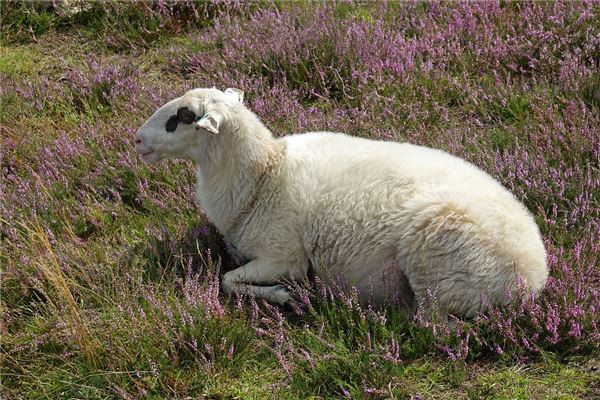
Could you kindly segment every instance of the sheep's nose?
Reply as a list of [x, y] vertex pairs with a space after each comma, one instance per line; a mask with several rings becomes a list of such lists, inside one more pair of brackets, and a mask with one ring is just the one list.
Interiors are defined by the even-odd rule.
[[142, 141], [140, 138], [136, 137], [135, 142], [135, 144], [140, 144]]

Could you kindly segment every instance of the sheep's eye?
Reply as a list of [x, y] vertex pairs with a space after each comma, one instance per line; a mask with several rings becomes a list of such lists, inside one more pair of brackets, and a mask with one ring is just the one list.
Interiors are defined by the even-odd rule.
[[177, 115], [173, 115], [167, 120], [165, 128], [167, 132], [174, 132], [176, 129], [178, 125], [179, 119]]
[[177, 114], [179, 121], [186, 124], [190, 124], [196, 120], [196, 114], [192, 111], [187, 108], [187, 107], [183, 107], [178, 109]]

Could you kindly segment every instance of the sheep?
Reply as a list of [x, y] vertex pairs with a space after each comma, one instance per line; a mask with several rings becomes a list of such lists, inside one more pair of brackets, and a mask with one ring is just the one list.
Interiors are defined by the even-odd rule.
[[545, 249], [537, 226], [528, 210], [495, 179], [468, 162], [440, 150], [404, 143], [371, 140], [330, 132], [312, 132], [276, 138], [243, 103], [243, 92], [237, 89], [198, 88], [168, 102], [154, 113], [136, 133], [136, 151], [147, 163], [154, 163], [169, 158], [194, 160], [197, 165], [197, 199], [218, 230], [250, 261], [222, 277], [222, 289], [227, 293], [246, 293], [281, 305], [291, 300], [291, 294], [280, 282], [305, 279], [309, 272], [324, 279], [339, 277], [357, 286], [361, 300], [383, 305], [391, 295], [406, 301], [408, 310], [415, 302], [427, 305], [431, 293], [435, 293], [436, 306], [442, 315], [468, 318], [486, 310], [490, 304], [505, 305], [520, 282], [535, 294], [541, 290], [548, 276]]

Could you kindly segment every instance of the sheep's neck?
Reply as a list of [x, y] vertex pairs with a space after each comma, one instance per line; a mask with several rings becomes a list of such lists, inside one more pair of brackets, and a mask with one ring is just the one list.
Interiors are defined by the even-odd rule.
[[248, 177], [249, 189], [244, 197], [240, 197], [241, 203], [231, 214], [230, 220], [224, 230], [226, 232], [236, 232], [245, 219], [252, 213], [259, 202], [262, 195], [264, 195], [266, 190], [272, 190], [275, 188], [267, 188], [269, 181], [275, 178], [280, 167], [285, 153], [285, 148], [283, 143], [274, 142], [270, 150], [260, 162], [253, 163], [247, 171], [251, 171]]
[[273, 174], [282, 161], [285, 149], [283, 143], [276, 141], [265, 127], [259, 127], [260, 130], [252, 132], [243, 128], [238, 128], [237, 132], [228, 137], [224, 137], [219, 146], [221, 151], [218, 157], [210, 162], [199, 162], [198, 179], [198, 197], [209, 218], [226, 237], [233, 240], [242, 221], [251, 213], [255, 206], [264, 184]]

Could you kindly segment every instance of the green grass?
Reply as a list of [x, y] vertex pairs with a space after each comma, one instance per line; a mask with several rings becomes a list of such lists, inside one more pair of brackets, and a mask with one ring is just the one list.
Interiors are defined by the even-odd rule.
[[[193, 24], [186, 19], [181, 27], [145, 15], [142, 8], [107, 6], [121, 11], [113, 15], [97, 4], [77, 16], [59, 16], [52, 12], [31, 13], [23, 6], [4, 10], [0, 59], [1, 80], [18, 86], [32, 81], [36, 97], [45, 99], [37, 111], [29, 99], [11, 90], [2, 91], [0, 118], [3, 134], [3, 169], [25, 180], [45, 162], [39, 150], [53, 147], [56, 140], [66, 135], [70, 144], [79, 138], [86, 153], [69, 160], [71, 166], [59, 171], [62, 179], [36, 187], [36, 196], [48, 206], [33, 216], [26, 207], [3, 224], [15, 225], [20, 242], [3, 241], [0, 259], [3, 269], [19, 270], [21, 274], [2, 278], [1, 311], [8, 311], [6, 325], [0, 325], [0, 357], [3, 396], [10, 398], [122, 398], [125, 390], [132, 398], [289, 399], [318, 399], [341, 398], [346, 390], [352, 398], [519, 399], [593, 399], [600, 394], [600, 367], [597, 350], [573, 356], [548, 353], [527, 360], [517, 355], [476, 354], [464, 361], [452, 362], [438, 353], [432, 331], [408, 322], [401, 310], [388, 310], [386, 324], [379, 324], [340, 304], [323, 302], [301, 317], [285, 311], [285, 342], [257, 334], [256, 326], [276, 326], [267, 306], [260, 305], [259, 323], [253, 319], [251, 305], [236, 306], [235, 299], [220, 298], [226, 311], [223, 315], [192, 305], [183, 292], [189, 272], [227, 270], [235, 263], [226, 256], [225, 245], [213, 226], [205, 243], [199, 243], [189, 232], [207, 222], [190, 200], [194, 172], [188, 163], [171, 163], [154, 167], [134, 163], [130, 132], [123, 128], [139, 126], [156, 107], [149, 99], [132, 110], [125, 94], [106, 100], [102, 95], [112, 88], [103, 83], [93, 87], [89, 97], [70, 87], [60, 78], [71, 69], [79, 69], [89, 53], [109, 64], [115, 57], [136, 68], [129, 72], [145, 85], [147, 97], [166, 80], [173, 95], [207, 77], [175, 71], [171, 62], [173, 49], [194, 53], [216, 50], [211, 44], [198, 43], [179, 33], [189, 29], [203, 29], [213, 22], [204, 18]], [[482, 148], [503, 153], [527, 144], [527, 132], [538, 124], [532, 94], [525, 89], [500, 94], [490, 76], [474, 81], [468, 63], [456, 67], [456, 74], [442, 77], [417, 76], [410, 83], [376, 88], [380, 95], [399, 100], [389, 127], [398, 130], [400, 140], [419, 130], [444, 149], [451, 145], [441, 133], [462, 126], [465, 116], [475, 115], [485, 124], [486, 134], [473, 139], [465, 136], [465, 148], [474, 152]], [[311, 78], [310, 69], [321, 64], [336, 63], [325, 40], [319, 46], [322, 58], [295, 65], [266, 57], [263, 69], [250, 71], [269, 79], [273, 69], [282, 69], [292, 88], [303, 88]], [[96, 358], [85, 357], [81, 336], [66, 320], [68, 305], [52, 280], [59, 272], [40, 273], [42, 267], [49, 267], [53, 253], [58, 259], [69, 288], [91, 338], [89, 349]], [[325, 113], [359, 104], [360, 98], [345, 104], [342, 85], [332, 74], [325, 83], [332, 96], [329, 100], [303, 98], [307, 105]], [[340, 18], [355, 17], [370, 23], [374, 19], [369, 7], [341, 4], [335, 9]], [[598, 110], [598, 78], [592, 78], [581, 90], [581, 97], [592, 110]], [[383, 352], [364, 350], [370, 340], [372, 348], [397, 340], [401, 358], [392, 363]], [[544, 226], [558, 245], [576, 240], [576, 234]], [[479, 104], [467, 96], [467, 85], [475, 85], [492, 94]], [[575, 165], [593, 161], [591, 155], [576, 154], [561, 158]], [[543, 83], [536, 89], [548, 94], [550, 106], [561, 102]], [[276, 351], [280, 351], [294, 367], [286, 372]], [[573, 203], [579, 192], [571, 187], [564, 200]], [[42, 226], [45, 237], [35, 239], [30, 230]], [[57, 87], [44, 88], [38, 76], [45, 76]], [[341, 78], [350, 82], [351, 68], [345, 64]], [[199, 297], [209, 291], [209, 283], [200, 281]], [[423, 114], [410, 115], [411, 106], [420, 104]], [[288, 344], [307, 353], [310, 357], [288, 351]], [[531, 205], [541, 202], [532, 191], [528, 199]], [[279, 121], [277, 127], [286, 130], [293, 122]], [[358, 120], [355, 134], [367, 135]], [[52, 243], [50, 251], [42, 246], [45, 239]], [[419, 3], [417, 11], [431, 6]], [[448, 117], [439, 111], [448, 108]], [[363, 395], [371, 387], [371, 397]]]
[[20, 76], [28, 75], [32, 75], [39, 71], [40, 67], [39, 62], [40, 57], [34, 46], [20, 46], [15, 48], [1, 47], [0, 50], [0, 73], [5, 77], [9, 79], [14, 79]]

